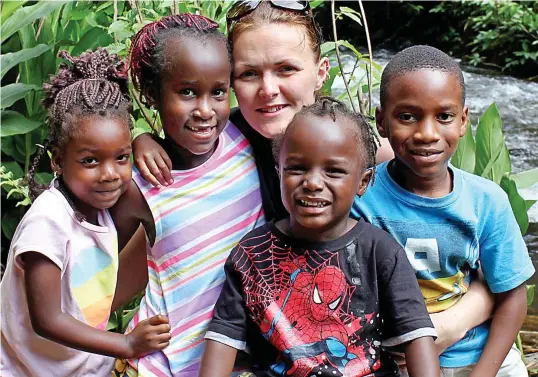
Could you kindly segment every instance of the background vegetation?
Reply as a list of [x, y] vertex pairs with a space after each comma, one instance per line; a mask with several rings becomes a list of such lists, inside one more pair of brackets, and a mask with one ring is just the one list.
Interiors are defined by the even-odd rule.
[[[121, 56], [126, 56], [133, 36], [144, 25], [165, 15], [181, 12], [198, 12], [219, 22], [221, 30], [225, 32], [225, 15], [232, 3], [228, 1], [104, 1], [57, 1], [36, 2], [18, 1], [1, 1], [1, 48], [0, 65], [1, 153], [2, 161], [0, 169], [2, 205], [2, 265], [5, 264], [10, 241], [17, 225], [30, 204], [25, 177], [37, 148], [42, 144], [47, 135], [46, 113], [40, 104], [42, 84], [55, 72], [61, 60], [57, 57], [60, 50], [66, 49], [73, 55], [101, 46]], [[402, 28], [416, 29], [423, 11], [430, 15], [459, 14], [465, 10], [466, 30], [478, 31], [471, 44], [459, 43], [464, 48], [471, 48], [479, 56], [473, 60], [478, 64], [488, 63], [490, 59], [504, 57], [501, 63], [506, 70], [525, 70], [530, 61], [536, 63], [536, 36], [538, 28], [536, 19], [537, 1], [524, 5], [512, 4], [504, 5], [469, 2], [460, 9], [448, 3], [438, 3], [434, 6], [405, 3], [397, 4], [413, 15]], [[322, 23], [327, 40], [338, 41], [324, 43], [321, 52], [331, 60], [330, 76], [324, 86], [325, 92], [333, 94], [337, 77], [343, 80], [347, 90], [338, 97], [351, 103], [355, 109], [368, 116], [373, 115], [371, 91], [379, 86], [381, 67], [370, 59], [371, 54], [363, 53], [352, 44], [365, 40], [368, 47], [370, 41], [362, 14], [370, 14], [368, 9], [363, 12], [361, 3], [331, 3], [318, 0], [310, 2]], [[518, 192], [518, 188], [527, 187], [538, 181], [538, 169], [511, 176], [510, 157], [504, 141], [501, 119], [494, 104], [481, 118], [474, 138], [470, 126], [454, 157], [453, 164], [469, 171], [495, 181], [507, 192], [522, 233], [526, 232], [528, 225], [527, 210], [532, 203], [523, 199]], [[160, 128], [156, 114], [138, 101], [138, 93], [130, 87], [135, 109], [132, 114], [135, 126], [133, 136], [146, 131], [159, 132]], [[112, 315], [109, 328], [122, 331], [134, 312], [136, 302]], [[37, 179], [47, 184], [52, 178], [49, 161], [43, 158]], [[449, 28], [438, 37], [449, 42], [457, 38], [468, 38], [465, 34]], [[345, 29], [350, 34], [349, 30], [355, 30], [353, 43], [337, 36]], [[498, 49], [511, 43], [513, 48], [500, 54]], [[345, 51], [348, 70], [343, 68], [341, 53]], [[374, 21], [380, 17], [379, 11], [371, 7]], [[500, 28], [491, 31], [491, 22], [495, 22]], [[381, 26], [373, 26], [371, 30], [383, 30]], [[534, 9], [534, 15], [528, 16], [528, 9]], [[378, 32], [372, 38], [379, 38]]]

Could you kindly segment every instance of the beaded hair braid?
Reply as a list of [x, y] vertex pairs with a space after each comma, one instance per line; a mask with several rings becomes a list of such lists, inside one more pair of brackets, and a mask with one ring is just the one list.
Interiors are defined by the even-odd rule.
[[[346, 119], [356, 126], [357, 146], [367, 168], [374, 168], [376, 165], [376, 155], [379, 144], [379, 138], [374, 132], [366, 120], [361, 114], [353, 112], [342, 102], [331, 97], [324, 96], [318, 98], [314, 104], [302, 108], [294, 117], [287, 129], [288, 131], [295, 120], [301, 117], [305, 117], [311, 115], [319, 117], [330, 117], [335, 123], [337, 118]], [[287, 131], [275, 142], [275, 147], [273, 150], [275, 161], [278, 161], [278, 155], [282, 141]]]
[[124, 63], [115, 55], [109, 55], [105, 49], [100, 48], [94, 52], [89, 51], [77, 57], [72, 57], [64, 50], [59, 55], [71, 64], [61, 63], [57, 75], [51, 75], [50, 82], [43, 84], [44, 96], [42, 103], [49, 111], [48, 127], [49, 131], [48, 136], [42, 148], [38, 148], [36, 156], [28, 173], [28, 180], [32, 201], [48, 186], [38, 184], [35, 179], [35, 173], [40, 160], [46, 148], [63, 148], [76, 132], [78, 123], [81, 117], [97, 115], [104, 117], [116, 117], [122, 120], [131, 128], [132, 124], [130, 117], [131, 105], [128, 90], [128, 83]]
[[165, 41], [171, 37], [194, 37], [203, 43], [209, 37], [215, 38], [222, 41], [227, 46], [225, 36], [218, 30], [218, 24], [207, 17], [186, 13], [163, 17], [159, 20], [146, 25], [138, 32], [134, 38], [130, 49], [128, 63], [132, 81], [134, 86], [140, 93], [140, 100], [149, 107], [156, 98], [149, 95], [149, 89], [159, 88], [162, 71], [167, 67], [168, 62], [165, 53]]

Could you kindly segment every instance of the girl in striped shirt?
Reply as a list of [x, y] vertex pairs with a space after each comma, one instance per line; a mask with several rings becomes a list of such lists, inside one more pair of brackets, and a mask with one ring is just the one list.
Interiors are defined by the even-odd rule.
[[[168, 316], [172, 337], [169, 346], [159, 352], [128, 362], [127, 375], [154, 376], [197, 376], [204, 345], [204, 336], [225, 278], [223, 268], [226, 259], [232, 249], [244, 235], [264, 222], [258, 175], [250, 144], [228, 119], [230, 111], [229, 98], [231, 66], [226, 40], [216, 23], [204, 17], [190, 14], [181, 14], [165, 17], [144, 27], [134, 38], [130, 56], [130, 67], [133, 84], [140, 91], [142, 101], [158, 110], [165, 137], [157, 140], [171, 158], [159, 162], [171, 165], [173, 181], [168, 186], [156, 187], [142, 177], [142, 172], [134, 171], [131, 185], [112, 211], [121, 235], [133, 235], [141, 223], [144, 227], [147, 239], [147, 254], [144, 246], [139, 247], [141, 238], [136, 236], [125, 255], [134, 266], [146, 265], [137, 261], [147, 256], [147, 271], [132, 269], [133, 291], [144, 285], [149, 274], [149, 281], [138, 313], [132, 321], [130, 328], [146, 318], [159, 314]], [[125, 237], [120, 242], [122, 247], [129, 238]]]

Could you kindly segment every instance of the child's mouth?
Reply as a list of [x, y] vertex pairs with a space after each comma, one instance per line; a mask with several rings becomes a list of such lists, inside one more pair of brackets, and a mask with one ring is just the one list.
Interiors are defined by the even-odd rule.
[[265, 114], [273, 114], [278, 112], [288, 106], [289, 105], [276, 105], [274, 106], [268, 106], [256, 109], [256, 111]]
[[214, 130], [217, 126], [211, 127], [197, 127], [185, 125], [185, 128], [190, 131], [195, 133], [198, 136], [203, 137], [207, 137], [212, 135]]
[[315, 201], [301, 200], [297, 200], [300, 206], [304, 207], [321, 208], [328, 206], [330, 203], [327, 201]]

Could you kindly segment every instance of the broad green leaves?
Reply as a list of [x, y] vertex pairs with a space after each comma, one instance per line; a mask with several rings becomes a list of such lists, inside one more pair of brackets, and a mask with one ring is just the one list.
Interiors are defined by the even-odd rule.
[[43, 123], [28, 119], [19, 113], [14, 111], [8, 110], [2, 110], [0, 117], [2, 126], [0, 130], [0, 137], [2, 137], [21, 134], [25, 134], [39, 127]]
[[0, 74], [0, 78], [3, 78], [4, 76], [10, 69], [19, 64], [36, 57], [51, 49], [53, 47], [45, 44], [41, 44], [31, 48], [25, 49], [18, 51], [14, 53], [10, 53], [4, 54], [0, 56], [0, 63], [1, 69]]
[[526, 200], [519, 194], [518, 189], [527, 188], [538, 182], [538, 169], [529, 170], [515, 175], [511, 175], [511, 163], [509, 153], [502, 131], [502, 120], [494, 102], [484, 113], [480, 119], [476, 131], [476, 137], [473, 137], [470, 123], [468, 123], [466, 133], [459, 143], [458, 148], [452, 158], [451, 162], [454, 166], [496, 182], [507, 194], [514, 214], [522, 233], [526, 233], [529, 221], [527, 211], [534, 202], [533, 200]]
[[15, 84], [10, 84], [2, 87], [0, 94], [0, 108], [3, 109], [8, 107], [12, 105], [17, 101], [23, 98], [28, 92], [39, 89], [37, 86], [20, 83]]

